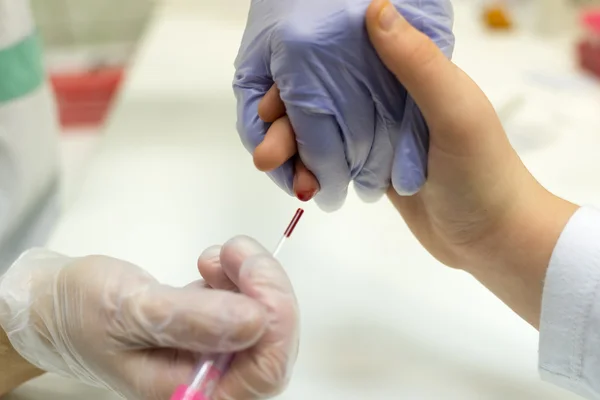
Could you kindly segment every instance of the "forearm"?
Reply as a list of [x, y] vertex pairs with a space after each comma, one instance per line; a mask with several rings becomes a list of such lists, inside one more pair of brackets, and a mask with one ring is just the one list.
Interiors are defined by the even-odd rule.
[[0, 397], [16, 388], [27, 381], [41, 375], [43, 372], [30, 364], [19, 355], [13, 348], [8, 339], [4, 330], [0, 328]]

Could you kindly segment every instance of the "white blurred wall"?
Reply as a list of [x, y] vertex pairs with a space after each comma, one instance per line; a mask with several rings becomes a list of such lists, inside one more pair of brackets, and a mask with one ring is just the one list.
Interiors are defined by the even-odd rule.
[[48, 65], [50, 69], [71, 69], [92, 68], [96, 66], [125, 63], [133, 52], [148, 23], [157, 2], [153, 0], [29, 0], [49, 58]]

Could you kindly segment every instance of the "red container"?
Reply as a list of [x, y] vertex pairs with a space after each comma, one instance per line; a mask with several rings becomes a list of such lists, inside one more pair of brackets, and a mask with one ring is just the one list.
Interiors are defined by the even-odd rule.
[[588, 10], [582, 16], [581, 22], [585, 32], [585, 37], [579, 44], [578, 48], [579, 62], [581, 67], [599, 77], [600, 77], [600, 9]]
[[104, 121], [107, 115], [124, 76], [124, 70], [120, 68], [112, 68], [78, 73], [52, 74], [50, 78], [54, 90], [59, 112], [61, 125], [66, 128], [79, 127], [93, 127], [101, 125]]

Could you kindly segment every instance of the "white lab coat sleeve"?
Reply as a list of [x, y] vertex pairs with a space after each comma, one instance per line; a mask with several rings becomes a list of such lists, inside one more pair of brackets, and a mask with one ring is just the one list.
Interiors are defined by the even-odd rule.
[[543, 379], [562, 387], [589, 399], [600, 399], [600, 210], [589, 207], [582, 207], [572, 217], [561, 234], [551, 258], [544, 285], [540, 330], [539, 365]]

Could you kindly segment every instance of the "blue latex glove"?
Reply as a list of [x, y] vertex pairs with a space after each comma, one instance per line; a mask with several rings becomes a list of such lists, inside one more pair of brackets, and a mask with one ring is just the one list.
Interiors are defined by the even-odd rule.
[[[370, 0], [252, 0], [247, 26], [236, 62], [236, 73], [233, 86], [237, 99], [238, 131], [246, 148], [251, 152], [261, 143], [269, 125], [261, 120], [257, 113], [258, 103], [275, 82], [278, 86], [297, 139], [299, 153], [303, 162], [319, 181], [320, 191], [314, 199], [323, 210], [332, 211], [341, 207], [346, 197], [350, 180], [354, 182], [356, 191], [364, 201], [375, 201], [381, 197], [391, 182], [398, 193], [408, 195], [416, 193], [426, 180], [428, 141], [428, 129], [420, 112], [412, 99], [379, 59], [370, 42], [365, 27], [365, 13]], [[454, 46], [452, 7], [449, 0], [394, 0], [394, 4], [413, 26], [425, 33], [450, 57]], [[268, 175], [285, 191], [292, 194], [294, 170], [293, 163], [289, 161]]]

